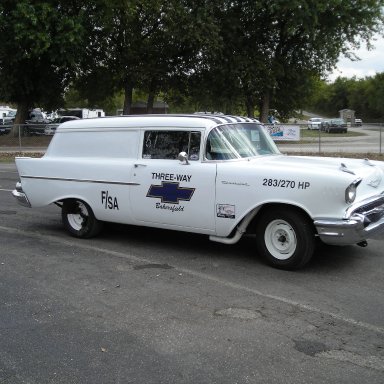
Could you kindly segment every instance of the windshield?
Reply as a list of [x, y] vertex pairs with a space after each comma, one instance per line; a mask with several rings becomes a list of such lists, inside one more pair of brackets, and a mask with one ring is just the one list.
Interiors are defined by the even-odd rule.
[[278, 154], [280, 153], [272, 139], [268, 133], [260, 124], [254, 123], [238, 123], [219, 126], [213, 129], [208, 135], [205, 154], [207, 159], [212, 160], [222, 160], [237, 159], [268, 154]]

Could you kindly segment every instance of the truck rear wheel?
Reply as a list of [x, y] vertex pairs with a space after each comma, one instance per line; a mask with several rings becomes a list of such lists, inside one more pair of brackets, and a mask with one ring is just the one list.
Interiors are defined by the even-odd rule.
[[269, 264], [277, 268], [291, 270], [301, 268], [310, 260], [313, 255], [315, 247], [315, 242], [314, 229], [311, 223], [305, 215], [291, 208], [275, 208], [264, 211], [258, 219], [256, 226], [256, 247], [259, 254], [266, 259]]
[[95, 236], [101, 231], [102, 227], [102, 222], [96, 219], [92, 210], [88, 204], [80, 200], [73, 199], [64, 201], [62, 208], [62, 221], [64, 226], [69, 233], [73, 236], [79, 238], [90, 238]]

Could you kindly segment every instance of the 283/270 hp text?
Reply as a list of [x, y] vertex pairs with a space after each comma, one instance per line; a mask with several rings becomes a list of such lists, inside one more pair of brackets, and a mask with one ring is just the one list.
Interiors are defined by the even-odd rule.
[[310, 187], [310, 183], [309, 182], [305, 182], [303, 181], [297, 182], [293, 180], [281, 179], [274, 179], [264, 178], [263, 181], [262, 185], [265, 186], [270, 187], [285, 188], [289, 188], [293, 189], [297, 187], [299, 189], [306, 189]]

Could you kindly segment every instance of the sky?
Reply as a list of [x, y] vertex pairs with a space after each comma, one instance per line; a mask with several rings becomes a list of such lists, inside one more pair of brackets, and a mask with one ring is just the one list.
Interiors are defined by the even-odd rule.
[[340, 57], [337, 67], [328, 77], [329, 81], [334, 81], [338, 77], [345, 77], [350, 78], [354, 76], [357, 78], [363, 78], [367, 76], [373, 76], [377, 73], [384, 72], [384, 37], [376, 36], [374, 40], [371, 41], [375, 48], [369, 51], [363, 46], [360, 50], [354, 51], [361, 60], [359, 61], [352, 61], [344, 57]]

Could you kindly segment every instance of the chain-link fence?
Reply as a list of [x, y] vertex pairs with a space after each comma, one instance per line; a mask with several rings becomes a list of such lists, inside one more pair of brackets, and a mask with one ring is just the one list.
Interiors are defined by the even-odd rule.
[[[321, 153], [334, 153], [338, 154], [359, 153], [365, 154], [370, 153], [379, 154], [383, 154], [384, 150], [384, 123], [379, 124], [365, 124], [359, 127], [348, 127], [347, 133], [330, 133], [320, 130], [316, 130], [308, 129], [308, 124], [289, 124], [289, 127], [293, 127], [300, 132], [297, 140], [292, 141], [276, 140], [277, 145], [282, 153], [314, 154]], [[8, 126], [0, 125], [0, 151], [5, 152], [9, 151], [32, 152], [44, 152], [53, 136], [55, 128], [49, 125], [39, 124], [25, 124], [27, 125]]]
[[5, 152], [19, 151], [22, 152], [39, 152], [43, 153], [45, 152], [54, 133], [54, 127], [44, 124], [26, 124], [22, 125], [0, 125], [0, 151]]
[[[305, 153], [312, 154], [322, 153], [327, 154], [342, 154], [357, 153], [366, 154], [370, 153], [375, 154], [383, 154], [384, 150], [384, 124], [366, 124], [356, 127], [347, 127], [347, 132], [327, 132], [321, 129], [308, 129], [308, 124], [290, 124], [286, 126], [299, 130], [299, 140], [285, 141], [281, 138], [275, 141], [281, 152], [291, 154], [296, 153], [301, 154]], [[284, 128], [284, 123], [280, 125]]]

